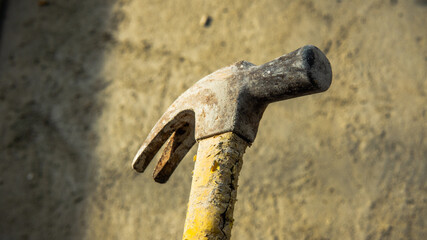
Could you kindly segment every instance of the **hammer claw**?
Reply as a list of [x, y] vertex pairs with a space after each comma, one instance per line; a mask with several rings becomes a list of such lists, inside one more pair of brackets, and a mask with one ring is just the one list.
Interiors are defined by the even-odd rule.
[[164, 150], [162, 155], [154, 171], [153, 176], [154, 180], [159, 183], [163, 183], [167, 182], [169, 178], [183, 158], [195, 143], [194, 134], [194, 123], [190, 122], [186, 123], [182, 127], [176, 130], [169, 139]]
[[[168, 169], [169, 176], [163, 182], [166, 182], [170, 175], [176, 167], [176, 166], [195, 143], [194, 134], [194, 113], [189, 110], [179, 111], [172, 109], [171, 111], [167, 111], [156, 124], [140, 148], [133, 161], [132, 166], [137, 172], [144, 172], [146, 168], [163, 145], [169, 138], [168, 145], [165, 149], [165, 152], [162, 156], [157, 168], [156, 166], [155, 178], [159, 174], [159, 182], [162, 182], [164, 171]], [[162, 170], [165, 166], [165, 170]]]

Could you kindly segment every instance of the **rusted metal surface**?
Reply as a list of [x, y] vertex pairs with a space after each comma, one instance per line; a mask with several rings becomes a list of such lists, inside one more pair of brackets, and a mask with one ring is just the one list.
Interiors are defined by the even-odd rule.
[[[159, 175], [163, 166], [168, 166], [168, 161], [172, 160], [168, 169], [164, 171], [159, 179], [163, 182], [170, 177], [165, 173], [171, 174], [179, 162], [196, 141], [226, 132], [231, 132], [235, 133], [250, 143], [254, 141], [262, 115], [268, 104], [273, 102], [326, 91], [331, 84], [332, 74], [330, 63], [324, 54], [318, 48], [309, 45], [259, 66], [245, 61], [241, 61], [212, 73], [197, 82], [177, 99], [167, 110], [151, 131], [133, 160], [133, 168], [139, 172], [143, 172], [156, 153], [171, 135], [178, 130], [192, 133], [182, 134], [186, 139], [177, 138], [176, 133], [169, 144], [170, 144], [156, 169], [155, 177]], [[186, 124], [195, 127], [194, 131], [188, 127], [181, 128]]]
[[170, 176], [174, 171], [182, 159], [194, 144], [195, 143], [194, 136], [194, 123], [195, 122], [191, 121], [186, 123], [180, 128], [173, 132], [172, 136], [169, 139], [162, 155], [154, 171], [153, 176], [156, 182], [164, 183], [168, 180]]

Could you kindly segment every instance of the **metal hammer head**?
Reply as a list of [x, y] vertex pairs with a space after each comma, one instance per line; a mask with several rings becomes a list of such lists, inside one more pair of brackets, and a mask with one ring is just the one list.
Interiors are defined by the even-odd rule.
[[194, 144], [196, 140], [202, 139], [226, 132], [234, 132], [250, 143], [254, 141], [258, 128], [259, 122], [265, 109], [269, 103], [287, 99], [326, 91], [331, 84], [332, 74], [330, 63], [324, 54], [314, 46], [309, 45], [259, 66], [245, 61], [241, 61], [217, 71], [201, 79], [179, 97], [167, 110], [156, 124], [139, 150], [133, 161], [133, 168], [139, 172], [143, 172], [152, 159], [165, 142], [169, 139], [164, 152], [154, 172], [154, 180], [161, 183], [166, 182], [184, 156]]

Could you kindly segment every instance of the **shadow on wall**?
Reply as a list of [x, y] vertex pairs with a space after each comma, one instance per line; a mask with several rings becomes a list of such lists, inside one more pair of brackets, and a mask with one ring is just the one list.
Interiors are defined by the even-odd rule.
[[3, 24], [5, 20], [6, 11], [8, 3], [8, 0], [0, 0], [0, 45], [1, 47], [1, 43], [2, 37], [1, 38], [3, 31], [2, 31], [3, 29]]
[[97, 93], [107, 86], [105, 79], [99, 75], [105, 53], [109, 48], [111, 39], [109, 32], [117, 27], [117, 21], [111, 13], [115, 0], [75, 1], [9, 1], [1, 0], [0, 19], [0, 114], [2, 122], [0, 129], [1, 136], [0, 143], [0, 214], [2, 218], [0, 226], [0, 239], [81, 239], [84, 234], [85, 224], [85, 205], [90, 192], [93, 187], [93, 150], [97, 143], [97, 136], [93, 126], [101, 112], [102, 104], [96, 100]]
[[427, 0], [415, 0], [415, 2], [419, 5], [423, 6], [427, 6]]

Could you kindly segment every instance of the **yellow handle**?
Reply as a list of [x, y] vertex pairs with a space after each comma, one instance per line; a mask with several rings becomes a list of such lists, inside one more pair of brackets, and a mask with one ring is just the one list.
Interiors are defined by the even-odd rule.
[[238, 176], [242, 166], [242, 157], [246, 148], [248, 143], [234, 133], [230, 132], [211, 137], [200, 141], [195, 165], [189, 202], [183, 237], [184, 240], [203, 239], [230, 239], [232, 224], [233, 226], [233, 215], [234, 205], [236, 201]]

